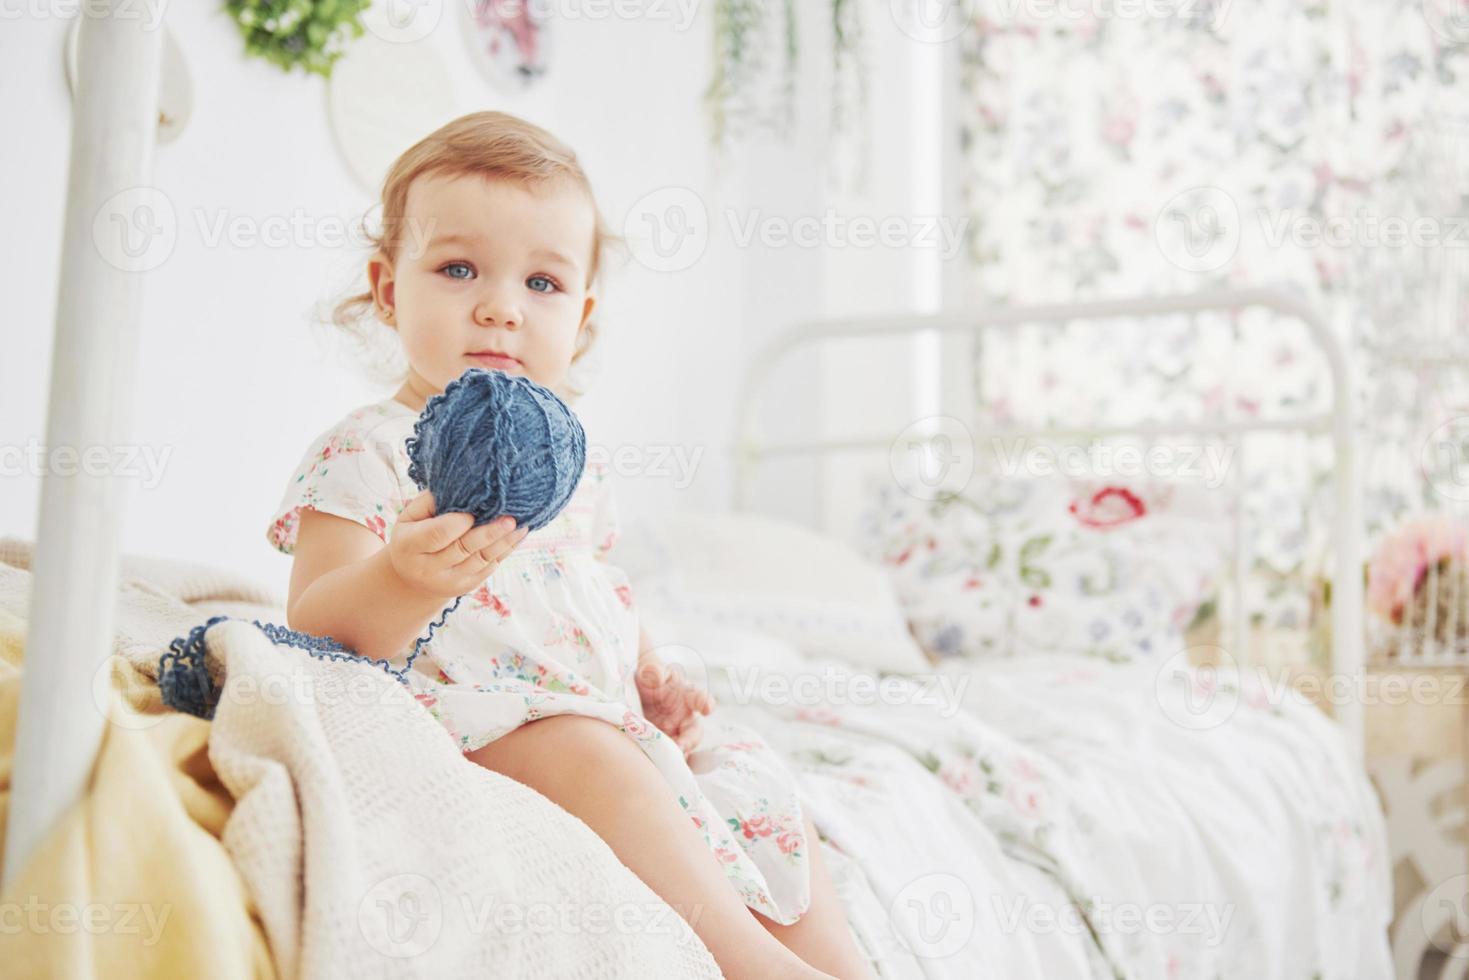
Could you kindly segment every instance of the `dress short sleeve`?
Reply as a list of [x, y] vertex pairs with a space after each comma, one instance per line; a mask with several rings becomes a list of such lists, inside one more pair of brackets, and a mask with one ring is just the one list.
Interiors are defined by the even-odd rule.
[[288, 555], [294, 553], [301, 511], [308, 508], [360, 523], [386, 543], [400, 511], [418, 491], [407, 475], [408, 461], [406, 443], [417, 416], [406, 405], [391, 400], [359, 408], [315, 438], [289, 480], [266, 532], [271, 546]]

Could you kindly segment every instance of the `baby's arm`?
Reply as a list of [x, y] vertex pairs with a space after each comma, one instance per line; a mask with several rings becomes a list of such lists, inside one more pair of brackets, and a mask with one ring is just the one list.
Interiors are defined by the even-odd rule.
[[309, 509], [301, 510], [287, 609], [287, 623], [294, 629], [335, 639], [364, 657], [389, 659], [406, 648], [453, 598], [473, 589], [524, 536], [523, 530], [508, 534], [501, 520], [474, 527], [469, 514], [449, 513], [433, 517], [432, 497], [425, 492], [402, 510], [388, 547], [371, 531], [354, 521]]

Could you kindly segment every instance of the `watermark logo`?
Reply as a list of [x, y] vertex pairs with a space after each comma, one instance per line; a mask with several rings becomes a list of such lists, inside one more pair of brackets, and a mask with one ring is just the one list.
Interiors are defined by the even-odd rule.
[[586, 450], [588, 462], [599, 461], [618, 476], [668, 480], [674, 489], [687, 489], [695, 479], [704, 451], [704, 446], [645, 444], [620, 444], [616, 448], [592, 443]]
[[171, 200], [157, 188], [143, 186], [124, 190], [107, 199], [98, 210], [93, 219], [92, 236], [95, 247], [106, 262], [115, 268], [127, 272], [145, 272], [159, 268], [171, 255], [178, 239], [178, 219]]
[[444, 0], [381, 0], [363, 13], [362, 22], [367, 31], [384, 41], [396, 44], [417, 42], [427, 36], [436, 29], [442, 18]]
[[1128, 479], [1148, 478], [1197, 482], [1208, 489], [1217, 489], [1225, 485], [1238, 446], [1230, 443], [1173, 443], [1152, 445], [1146, 448], [1135, 445], [1111, 445], [1097, 440], [1084, 445], [1052, 445], [1021, 438], [1005, 441], [997, 438], [991, 441], [1000, 474], [1007, 476], [1025, 475], [1047, 477], [1060, 474], [1075, 479]]
[[1163, 662], [1155, 678], [1155, 696], [1163, 714], [1179, 727], [1194, 731], [1211, 730], [1224, 724], [1235, 714], [1240, 698], [1239, 666], [1234, 657], [1225, 649], [1210, 644], [1182, 649]]
[[970, 218], [933, 214], [848, 214], [834, 208], [811, 214], [768, 213], [758, 208], [727, 208], [713, 215], [701, 197], [686, 187], [666, 187], [645, 195], [631, 207], [623, 220], [623, 233], [637, 261], [654, 271], [671, 272], [688, 270], [703, 257], [716, 226], [724, 226], [734, 247], [744, 250], [758, 245], [768, 249], [800, 248], [805, 249], [920, 249], [937, 251], [944, 260], [951, 260], [962, 250]]
[[684, 271], [697, 263], [707, 249], [710, 236], [710, 220], [707, 207], [700, 195], [685, 187], [665, 187], [644, 196], [632, 205], [624, 219], [623, 234], [638, 262], [653, 271], [666, 272]]
[[1231, 196], [1218, 187], [1202, 186], [1184, 190], [1170, 199], [1159, 212], [1154, 227], [1155, 239], [1162, 254], [1173, 264], [1186, 271], [1203, 273], [1220, 269], [1231, 261], [1239, 248], [1242, 224], [1239, 208]]
[[905, 428], [892, 442], [889, 453], [890, 471], [898, 485], [913, 497], [930, 501], [962, 491], [972, 476], [975, 464], [975, 447], [969, 428], [959, 419], [947, 416], [935, 416], [918, 420]]
[[1452, 877], [1439, 884], [1425, 897], [1420, 909], [1420, 920], [1425, 936], [1434, 946], [1448, 957], [1461, 960], [1469, 958], [1469, 875], [1461, 874]]
[[406, 958], [422, 955], [434, 946], [442, 931], [444, 918], [442, 897], [436, 884], [424, 875], [413, 873], [403, 873], [384, 879], [369, 889], [358, 906], [358, 925], [363, 937], [374, 950], [387, 957]]
[[0, 0], [0, 21], [28, 19], [33, 20], [51, 19], [74, 20], [79, 17], [89, 19], [142, 20], [144, 31], [155, 31], [162, 26], [165, 4], [163, 0], [77, 0]]
[[916, 41], [929, 44], [943, 44], [958, 38], [976, 20], [976, 0], [890, 0], [890, 11], [893, 21], [904, 34]]
[[1449, 501], [1469, 501], [1469, 416], [1458, 416], [1436, 427], [1423, 445], [1420, 455], [1420, 464], [1424, 478], [1438, 495]]
[[932, 872], [908, 882], [896, 895], [890, 907], [890, 919], [895, 933], [905, 948], [917, 957], [928, 959], [949, 957], [963, 950], [972, 939], [976, 924], [975, 900], [972, 892], [963, 880], [952, 874]]
[[48, 446], [31, 437], [24, 445], [0, 445], [0, 477], [82, 477], [94, 479], [107, 478], [136, 481], [141, 489], [152, 490], [161, 484], [172, 450], [169, 446], [159, 447], [129, 444], [108, 445], [98, 444], [83, 446], [64, 445]]
[[1469, 43], [1469, 4], [1462, 0], [1422, 0], [1422, 13], [1431, 30], [1442, 39], [1454, 45]]

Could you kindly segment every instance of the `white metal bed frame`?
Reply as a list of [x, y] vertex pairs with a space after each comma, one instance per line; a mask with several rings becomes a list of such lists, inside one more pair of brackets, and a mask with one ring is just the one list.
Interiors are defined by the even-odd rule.
[[[109, 259], [94, 235], [94, 223], [118, 207], [119, 196], [150, 183], [156, 139], [163, 34], [161, 15], [154, 26], [121, 3], [104, 3], [80, 14], [77, 79], [70, 132], [70, 159], [46, 431], [47, 449], [119, 446], [130, 437], [144, 274]], [[47, 832], [85, 791], [103, 734], [104, 717], [90, 694], [90, 680], [111, 652], [117, 593], [119, 533], [125, 499], [121, 482], [88, 466], [62, 477], [47, 468], [42, 480], [26, 647], [31, 669], [24, 671], [18, 715], [4, 861], [4, 883], [13, 883]]]
[[[73, 112], [66, 212], [46, 430], [47, 447], [118, 446], [131, 431], [143, 274], [108, 260], [93, 237], [94, 222], [125, 192], [148, 185], [152, 171], [163, 30], [149, 30], [142, 19], [111, 15], [110, 9], [84, 17], [79, 30], [79, 68]], [[63, 476], [48, 471], [43, 475], [27, 643], [29, 670], [24, 672], [18, 715], [3, 880], [13, 882], [46, 834], [85, 791], [103, 734], [104, 717], [91, 697], [90, 679], [112, 651], [123, 488], [115, 479], [82, 470]], [[1228, 433], [1279, 427], [1330, 433], [1335, 450], [1336, 589], [1333, 603], [1334, 671], [1355, 678], [1363, 671], [1362, 641], [1361, 534], [1347, 359], [1321, 317], [1288, 295], [1259, 291], [905, 317], [837, 320], [808, 324], [781, 337], [757, 356], [741, 397], [736, 466], [738, 503], [744, 503], [749, 469], [765, 457], [887, 446], [887, 440], [764, 444], [754, 429], [756, 396], [772, 365], [794, 348], [831, 338], [1000, 329], [1031, 323], [1262, 307], [1302, 319], [1327, 357], [1333, 379], [1333, 413], [1266, 425], [1193, 426], [1190, 431]], [[1337, 712], [1361, 749], [1361, 707], [1349, 700]]]
[[[1351, 365], [1345, 348], [1320, 313], [1292, 295], [1273, 288], [1217, 290], [1174, 296], [1149, 296], [1084, 303], [995, 308], [920, 315], [871, 316], [810, 321], [782, 334], [758, 352], [746, 374], [739, 397], [735, 442], [735, 508], [750, 508], [750, 474], [760, 462], [777, 457], [808, 457], [890, 449], [896, 429], [884, 436], [770, 442], [760, 434], [757, 417], [772, 370], [795, 351], [831, 340], [912, 336], [928, 332], [945, 336], [1079, 322], [1094, 326], [1110, 321], [1172, 315], [1237, 314], [1252, 307], [1301, 321], [1323, 356], [1330, 383], [1330, 411], [1239, 421], [1208, 421], [1050, 427], [995, 427], [984, 423], [974, 399], [948, 399], [948, 412], [963, 412], [972, 436], [1004, 439], [1192, 435], [1241, 437], [1259, 432], [1293, 432], [1329, 437], [1333, 452], [1331, 663], [1333, 693], [1346, 681], [1348, 696], [1333, 699], [1333, 716], [1346, 728], [1354, 754], [1361, 759], [1365, 748], [1363, 705], [1357, 697], [1365, 672], [1365, 627], [1362, 578], [1364, 535], [1354, 416]], [[1231, 646], [1243, 658], [1250, 648], [1245, 584], [1249, 551], [1244, 532], [1242, 502], [1237, 495], [1232, 515], [1233, 538]]]

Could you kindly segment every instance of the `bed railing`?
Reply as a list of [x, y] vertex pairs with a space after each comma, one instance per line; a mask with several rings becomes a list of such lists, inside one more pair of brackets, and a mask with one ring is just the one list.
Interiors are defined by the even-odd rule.
[[[758, 465], [776, 458], [817, 458], [833, 454], [889, 450], [894, 433], [859, 438], [841, 437], [778, 441], [766, 439], [757, 422], [762, 398], [774, 369], [796, 351], [836, 340], [927, 335], [979, 335], [1038, 325], [1092, 324], [1173, 315], [1225, 314], [1235, 318], [1247, 309], [1260, 309], [1301, 322], [1323, 357], [1330, 384], [1329, 411], [1307, 411], [1260, 419], [1097, 424], [1089, 420], [1063, 426], [996, 426], [985, 421], [977, 404], [971, 404], [970, 432], [976, 437], [1002, 439], [1137, 436], [1148, 438], [1184, 434], [1240, 438], [1259, 432], [1293, 432], [1327, 437], [1332, 448], [1331, 567], [1331, 682], [1334, 690], [1360, 691], [1364, 673], [1363, 562], [1363, 525], [1350, 367], [1346, 351], [1323, 317], [1306, 303], [1283, 291], [1263, 289], [1217, 290], [1177, 296], [1151, 296], [1072, 304], [1022, 306], [916, 315], [874, 316], [819, 320], [800, 324], [778, 336], [758, 353], [747, 370], [739, 396], [734, 451], [734, 507], [749, 510], [751, 475]], [[1232, 617], [1229, 626], [1233, 650], [1249, 651], [1249, 610], [1244, 597], [1251, 545], [1243, 530], [1244, 518], [1238, 498], [1233, 513]], [[1333, 714], [1349, 733], [1353, 749], [1360, 755], [1364, 748], [1362, 702], [1351, 695], [1333, 700]]]
[[[112, 236], [144, 214], [135, 195], [150, 182], [156, 138], [160, 67], [164, 32], [121, 2], [102, 0], [81, 17], [63, 244], [46, 427], [47, 452], [66, 447], [81, 456], [93, 447], [117, 447], [129, 439], [144, 274]], [[42, 480], [24, 673], [18, 715], [4, 861], [5, 884], [13, 883], [42, 839], [85, 791], [104, 731], [103, 708], [92, 700], [91, 680], [112, 651], [120, 526], [125, 489], [116, 475], [86, 466], [63, 475], [47, 469]]]

